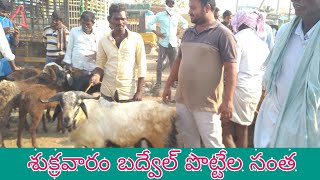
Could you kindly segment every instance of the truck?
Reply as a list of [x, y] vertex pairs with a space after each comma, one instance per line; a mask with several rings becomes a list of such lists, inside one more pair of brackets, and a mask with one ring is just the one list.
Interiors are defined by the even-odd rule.
[[81, 13], [86, 10], [94, 12], [97, 20], [106, 20], [107, 13], [108, 9], [108, 0], [16, 0], [12, 1], [13, 9], [10, 18], [16, 27], [20, 28], [20, 41], [19, 45], [16, 49], [16, 61], [23, 63], [45, 63], [45, 46], [43, 43], [43, 38], [42, 36], [44, 27], [50, 25], [51, 19], [51, 15], [53, 11], [58, 10], [63, 13], [64, 13], [65, 17], [64, 23], [70, 31], [72, 27], [76, 27], [80, 25], [79, 21]]

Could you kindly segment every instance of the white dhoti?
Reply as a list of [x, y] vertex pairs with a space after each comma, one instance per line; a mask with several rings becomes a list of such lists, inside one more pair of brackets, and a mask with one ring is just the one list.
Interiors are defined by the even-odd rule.
[[235, 94], [234, 92], [233, 107], [233, 112], [232, 116], [231, 121], [241, 125], [248, 126], [252, 124], [254, 118], [254, 114], [255, 112], [261, 96], [262, 91], [261, 88], [259, 88], [251, 90], [241, 87], [236, 87]]

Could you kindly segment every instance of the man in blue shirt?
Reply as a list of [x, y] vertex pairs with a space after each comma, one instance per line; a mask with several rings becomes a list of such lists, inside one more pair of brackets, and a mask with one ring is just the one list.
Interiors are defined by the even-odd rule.
[[[174, 4], [175, 4], [174, 0], [166, 0], [166, 10], [158, 13], [156, 15], [148, 24], [148, 28], [152, 30], [157, 36], [159, 39], [159, 52], [157, 64], [157, 81], [155, 86], [154, 89], [160, 89], [161, 85], [162, 70], [162, 66], [163, 62], [167, 56], [168, 56], [170, 63], [170, 68], [171, 68], [175, 59], [177, 55], [177, 38], [178, 22], [182, 23], [182, 28], [187, 30], [188, 26], [188, 22], [179, 14], [175, 12], [174, 8]], [[160, 24], [160, 32], [153, 28], [153, 24], [158, 23]]]
[[[9, 2], [5, 2], [1, 0], [0, 1], [0, 21], [7, 39], [9, 44], [12, 51], [14, 51], [19, 42], [19, 30], [15, 28], [13, 24], [9, 18], [10, 13], [12, 10], [12, 6]], [[8, 60], [2, 56], [1, 55], [0, 64], [0, 78], [2, 79], [4, 78], [13, 71], [20, 69], [15, 66], [14, 61], [9, 61], [8, 63]]]

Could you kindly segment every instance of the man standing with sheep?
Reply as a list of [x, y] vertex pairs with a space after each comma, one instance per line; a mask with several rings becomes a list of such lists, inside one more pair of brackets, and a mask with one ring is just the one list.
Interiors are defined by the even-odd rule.
[[[222, 140], [222, 132], [221, 121], [229, 121], [232, 116], [233, 102], [233, 96], [235, 88], [237, 75], [236, 70], [237, 66], [236, 61], [237, 56], [236, 49], [236, 42], [232, 32], [214, 18], [214, 11], [216, 7], [216, 0], [189, 0], [189, 12], [192, 22], [196, 26], [187, 29], [183, 37], [177, 58], [174, 64], [164, 89], [163, 96], [163, 101], [168, 102], [171, 98], [171, 92], [170, 87], [177, 78], [179, 82], [176, 94], [176, 106], [180, 119], [180, 129], [183, 139], [184, 147], [201, 147], [201, 140], [205, 147], [224, 147]], [[224, 76], [223, 75], [225, 69], [225, 88], [223, 82]]]
[[[140, 34], [131, 31], [126, 28], [127, 20], [126, 9], [124, 4], [112, 4], [109, 9], [109, 14], [108, 19], [110, 24], [113, 29], [111, 32], [101, 38], [98, 46], [96, 63], [97, 67], [93, 72], [91, 79], [92, 84], [98, 84], [100, 81], [100, 77], [103, 77], [101, 87], [101, 96], [110, 101], [124, 102], [137, 101], [142, 101], [142, 90], [147, 69], [146, 58], [143, 39]], [[137, 69], [138, 82], [136, 86], [136, 71]]]

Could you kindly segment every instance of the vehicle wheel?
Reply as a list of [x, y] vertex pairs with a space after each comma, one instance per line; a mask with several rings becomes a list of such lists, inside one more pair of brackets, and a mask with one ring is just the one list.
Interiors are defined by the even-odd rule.
[[146, 54], [150, 54], [152, 49], [152, 46], [148, 44], [145, 44], [145, 50]]

